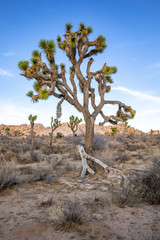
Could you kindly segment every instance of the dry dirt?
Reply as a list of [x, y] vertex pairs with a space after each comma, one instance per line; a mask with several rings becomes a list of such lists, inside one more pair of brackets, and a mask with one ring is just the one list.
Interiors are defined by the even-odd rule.
[[[122, 171], [124, 178], [119, 174], [109, 173], [96, 166], [92, 166], [96, 171], [95, 175], [88, 175], [83, 179], [78, 178], [81, 171], [81, 162], [80, 157], [76, 149], [71, 142], [71, 137], [66, 135], [66, 138], [54, 139], [53, 146], [49, 148], [49, 138], [44, 136], [36, 138], [36, 149], [30, 156], [30, 139], [18, 137], [4, 136], [0, 136], [0, 164], [4, 163], [11, 164], [14, 160], [16, 177], [16, 185], [0, 190], [0, 240], [64, 240], [68, 239], [83, 240], [104, 240], [102, 239], [115, 240], [121, 239], [128, 240], [160, 240], [160, 205], [149, 204], [148, 202], [135, 200], [131, 204], [123, 203], [117, 199], [115, 194], [122, 189], [124, 182], [133, 177], [137, 172], [140, 174], [148, 169], [152, 166], [152, 161], [156, 158], [160, 160], [160, 136], [136, 136], [132, 138], [128, 136], [118, 136], [112, 141], [108, 136], [98, 135], [95, 138], [96, 145], [93, 155], [109, 165]], [[61, 220], [59, 212], [63, 211], [64, 207], [68, 202], [75, 203], [82, 209], [83, 221], [81, 225], [75, 224], [70, 228], [67, 228], [67, 222], [60, 226]], [[77, 137], [76, 142], [83, 144], [84, 140], [83, 135]]]

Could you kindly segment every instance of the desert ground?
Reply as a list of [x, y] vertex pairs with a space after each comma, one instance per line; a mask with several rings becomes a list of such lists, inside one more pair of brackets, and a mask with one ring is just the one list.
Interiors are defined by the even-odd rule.
[[[122, 124], [118, 126], [119, 132], [113, 137], [109, 136], [111, 132], [110, 127], [103, 127], [95, 126], [95, 145], [92, 156], [99, 159], [109, 166], [113, 171], [107, 171], [98, 165], [88, 161], [91, 168], [95, 171], [94, 175], [88, 174], [83, 178], [79, 178], [82, 168], [81, 158], [78, 151], [72, 141], [72, 133], [65, 123], [55, 131], [52, 146], [49, 145], [49, 139], [50, 127], [46, 128], [39, 124], [35, 124], [35, 149], [31, 152], [30, 126], [25, 124], [18, 126], [7, 126], [3, 124], [0, 127], [0, 240], [64, 240], [68, 239], [83, 240], [116, 240], [120, 239], [129, 240], [160, 240], [160, 135], [158, 131], [152, 132], [145, 134], [138, 130], [132, 128], [128, 128], [124, 135], [124, 128]], [[84, 145], [84, 125], [80, 125], [76, 138], [76, 144]]]

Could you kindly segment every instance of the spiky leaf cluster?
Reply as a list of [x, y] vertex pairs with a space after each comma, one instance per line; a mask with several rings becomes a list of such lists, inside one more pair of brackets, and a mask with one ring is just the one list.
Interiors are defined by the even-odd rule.
[[72, 25], [71, 23], [67, 23], [66, 26], [66, 31], [68, 31], [69, 32], [73, 26]]
[[106, 40], [104, 36], [100, 35], [97, 40], [97, 44], [96, 49], [98, 52], [102, 53], [103, 51], [107, 46], [105, 42]]
[[49, 90], [46, 88], [42, 88], [44, 87], [40, 88], [39, 92], [38, 93], [40, 99], [42, 99], [46, 100], [49, 96]]
[[30, 91], [26, 94], [28, 97], [32, 97], [33, 95], [33, 91]]
[[33, 64], [37, 64], [38, 62], [38, 58], [35, 56], [34, 55], [31, 59], [31, 61]]
[[82, 119], [79, 119], [76, 115], [76, 117], [72, 115], [71, 117], [70, 115], [69, 121], [70, 119], [70, 124], [69, 122], [68, 127], [72, 128], [75, 126], [73, 125], [78, 125], [81, 121], [82, 123]]
[[21, 61], [18, 63], [18, 67], [23, 71], [26, 71], [28, 66], [29, 66], [29, 62], [27, 61]]
[[93, 32], [93, 31], [92, 27], [88, 26], [90, 27], [86, 27], [84, 23], [80, 23], [80, 27], [79, 31], [82, 36], [84, 35], [88, 35]]
[[43, 50], [48, 60], [51, 61], [53, 60], [53, 56], [55, 52], [56, 48], [55, 42], [52, 40], [48, 41], [43, 39], [41, 39], [39, 43], [39, 47]]
[[38, 50], [34, 50], [32, 53], [33, 58], [34, 57], [38, 57], [40, 54]]
[[33, 86], [33, 87], [36, 92], [40, 92], [39, 91], [41, 88], [41, 84], [39, 82], [35, 82]]
[[77, 34], [75, 32], [71, 32], [70, 34], [69, 45], [71, 48], [75, 48], [76, 47], [77, 39]]
[[117, 68], [114, 66], [112, 67], [106, 67], [103, 71], [104, 75], [110, 75], [117, 72]]
[[117, 127], [111, 127], [112, 132], [111, 135], [114, 136], [118, 131]]
[[53, 117], [51, 117], [51, 127], [57, 128], [61, 125], [61, 121], [57, 118], [53, 119]]
[[28, 118], [30, 121], [35, 121], [37, 119], [37, 115], [33, 116], [32, 115], [31, 113]]

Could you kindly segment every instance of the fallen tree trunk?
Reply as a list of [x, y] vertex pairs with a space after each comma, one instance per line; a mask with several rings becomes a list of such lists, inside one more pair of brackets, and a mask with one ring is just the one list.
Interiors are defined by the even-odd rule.
[[81, 145], [77, 145], [76, 147], [79, 152], [80, 155], [82, 160], [82, 166], [83, 168], [81, 173], [80, 178], [84, 178], [87, 171], [91, 174], [95, 174], [95, 173], [89, 166], [87, 162], [87, 159], [95, 162], [101, 166], [109, 172], [112, 173], [121, 173], [119, 174], [123, 175], [122, 171], [121, 171], [118, 169], [117, 169], [110, 167], [98, 159], [91, 156], [86, 153], [83, 146]]

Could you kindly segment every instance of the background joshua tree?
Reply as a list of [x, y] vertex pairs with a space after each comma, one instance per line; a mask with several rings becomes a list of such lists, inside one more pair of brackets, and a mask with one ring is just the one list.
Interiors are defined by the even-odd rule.
[[129, 124], [128, 126], [128, 121], [127, 120], [123, 120], [124, 126], [124, 136], [126, 133], [127, 132], [129, 131], [127, 130], [130, 126]]
[[10, 133], [10, 129], [11, 128], [7, 127], [5, 129], [6, 134], [9, 136], [12, 135]]
[[52, 116], [51, 118], [51, 127], [50, 140], [50, 147], [52, 145], [53, 133], [57, 127], [58, 128], [61, 124], [61, 120], [60, 122], [56, 117], [54, 120]]
[[[120, 121], [122, 121], [122, 117], [126, 119], [134, 117], [135, 111], [130, 107], [119, 101], [113, 101], [105, 100], [105, 95], [110, 92], [111, 87], [110, 86], [113, 82], [111, 75], [117, 72], [117, 68], [113, 66], [110, 67], [105, 63], [102, 68], [96, 71], [91, 70], [91, 67], [94, 61], [92, 57], [102, 52], [106, 48], [105, 37], [100, 35], [93, 41], [89, 41], [89, 36], [92, 32], [92, 27], [86, 27], [82, 22], [77, 31], [73, 32], [71, 24], [66, 24], [66, 29], [63, 41], [59, 35], [57, 38], [59, 48], [65, 52], [71, 64], [70, 71], [70, 79], [66, 79], [66, 68], [64, 64], [60, 64], [60, 69], [58, 72], [58, 67], [55, 60], [55, 55], [56, 45], [54, 41], [40, 40], [39, 46], [44, 53], [48, 61], [49, 65], [42, 60], [42, 53], [35, 49], [32, 53], [31, 64], [27, 61], [20, 61], [18, 65], [22, 71], [21, 75], [26, 77], [28, 79], [36, 79], [33, 86], [35, 93], [31, 91], [27, 94], [35, 103], [40, 99], [46, 99], [52, 95], [59, 99], [59, 102], [57, 106], [57, 118], [61, 116], [61, 106], [64, 101], [66, 101], [75, 107], [83, 115], [85, 123], [85, 147], [86, 151], [90, 151], [94, 145], [94, 126], [97, 115], [100, 114], [103, 120], [100, 125], [110, 122], [112, 124], [116, 124]], [[103, 107], [108, 104], [117, 105], [117, 111], [115, 115], [106, 115], [103, 110]], [[78, 96], [78, 90], [77, 86], [78, 84], [83, 95], [83, 102], [79, 101]], [[81, 65], [85, 59], [86, 64], [86, 74], [84, 75], [81, 70]], [[97, 93], [99, 96], [99, 103], [95, 101]], [[90, 111], [91, 107], [92, 105], [92, 112]]]
[[114, 139], [114, 137], [118, 131], [117, 127], [111, 127], [112, 132], [111, 133], [112, 139]]
[[35, 116], [30, 115], [28, 119], [29, 119], [31, 128], [30, 132], [31, 140], [31, 151], [35, 150], [34, 149], [34, 122], [37, 118], [36, 114]]
[[73, 139], [72, 137], [73, 141], [72, 139], [74, 145], [75, 143], [75, 138], [76, 134], [75, 134], [78, 129], [78, 126], [81, 121], [82, 123], [82, 119], [79, 119], [79, 118], [72, 115], [73, 116], [70, 116], [69, 120], [70, 118], [70, 124], [69, 122], [68, 127], [70, 127], [72, 131], [73, 135]]

